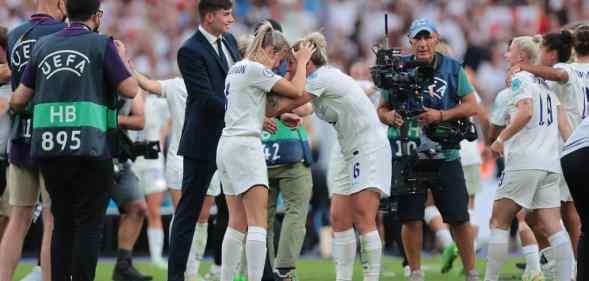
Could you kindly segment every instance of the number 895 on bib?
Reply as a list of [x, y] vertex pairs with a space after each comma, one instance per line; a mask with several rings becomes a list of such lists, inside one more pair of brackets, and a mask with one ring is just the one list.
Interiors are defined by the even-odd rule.
[[59, 151], [63, 151], [67, 150], [71, 151], [78, 150], [81, 146], [81, 141], [80, 137], [81, 131], [79, 130], [74, 130], [70, 131], [60, 131], [54, 132], [50, 131], [46, 131], [41, 134], [41, 147], [43, 151], [53, 151], [56, 149]]

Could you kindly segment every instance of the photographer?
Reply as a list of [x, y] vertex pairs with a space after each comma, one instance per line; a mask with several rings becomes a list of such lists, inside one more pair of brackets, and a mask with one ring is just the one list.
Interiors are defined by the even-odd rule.
[[11, 109], [22, 113], [31, 99], [34, 110], [32, 137], [32, 156], [39, 161], [52, 202], [51, 210], [55, 217], [52, 253], [52, 280], [66, 280], [87, 281], [94, 280], [104, 217], [109, 195], [113, 187], [113, 171], [111, 151], [108, 140], [108, 133], [117, 126], [115, 116], [115, 91], [126, 97], [134, 97], [138, 90], [137, 83], [131, 76], [118, 48], [109, 37], [95, 33], [101, 22], [102, 13], [99, 0], [68, 0], [66, 6], [71, 25], [55, 34], [44, 37], [36, 44], [19, 86], [10, 101]]
[[[128, 145], [127, 149], [117, 149], [114, 156], [115, 160], [115, 176], [114, 174], [115, 187], [112, 192], [111, 197], [118, 207], [120, 214], [120, 221], [117, 239], [118, 243], [117, 258], [113, 274], [113, 280], [120, 281], [152, 280], [152, 276], [146, 276], [141, 273], [133, 266], [132, 259], [132, 251], [137, 240], [141, 232], [144, 220], [147, 214], [147, 204], [145, 198], [145, 193], [139, 182], [139, 179], [132, 167], [131, 160], [134, 160], [137, 155], [133, 152], [133, 146], [128, 137], [128, 130], [138, 131], [144, 129], [145, 125], [145, 113], [144, 115], [145, 104], [144, 97], [140, 89], [134, 99], [119, 99], [117, 103], [118, 111], [118, 133], [117, 146], [126, 140]], [[122, 43], [117, 41], [117, 45], [124, 51], [125, 47]]]
[[[407, 119], [394, 110], [391, 101], [395, 94], [394, 90], [385, 90], [378, 112], [381, 121], [390, 126], [389, 135], [394, 156], [401, 157], [401, 151], [396, 147], [400, 145], [400, 128], [408, 129], [408, 140], [418, 147], [423, 139], [422, 127], [469, 117], [475, 114], [477, 106], [473, 87], [468, 81], [465, 73], [459, 62], [434, 51], [440, 39], [436, 27], [428, 20], [423, 19], [412, 22], [409, 34], [413, 55], [401, 58], [406, 62], [415, 61], [433, 66], [434, 76], [433, 84], [421, 85], [422, 91], [424, 111], [415, 118]], [[475, 260], [472, 228], [469, 222], [468, 205], [468, 195], [458, 149], [443, 148], [438, 154], [443, 160], [437, 170], [436, 188], [432, 190], [436, 206], [440, 211], [445, 223], [449, 224], [460, 253], [466, 274], [466, 280], [479, 280], [478, 273], [475, 269]], [[422, 242], [422, 223], [426, 198], [426, 191], [413, 194], [401, 194], [399, 197], [398, 214], [403, 226], [402, 236], [411, 272], [410, 280], [424, 280], [424, 275], [421, 270], [420, 257]], [[399, 176], [399, 158], [393, 158], [393, 184]]]

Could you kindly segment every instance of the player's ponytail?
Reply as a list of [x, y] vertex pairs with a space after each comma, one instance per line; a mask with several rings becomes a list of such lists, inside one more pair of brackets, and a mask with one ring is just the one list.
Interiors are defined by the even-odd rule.
[[289, 47], [288, 42], [285, 37], [282, 33], [273, 29], [271, 24], [266, 21], [258, 27], [255, 33], [255, 36], [245, 52], [245, 57], [252, 60], [256, 60], [257, 55], [258, 56], [260, 51], [268, 47], [272, 47], [275, 52], [278, 52], [288, 50]]
[[328, 62], [327, 42], [324, 35], [319, 32], [314, 32], [307, 35], [300, 40], [295, 43], [293, 49], [297, 52], [303, 43], [307, 43], [316, 49], [309, 60], [316, 66], [319, 67], [327, 64]]

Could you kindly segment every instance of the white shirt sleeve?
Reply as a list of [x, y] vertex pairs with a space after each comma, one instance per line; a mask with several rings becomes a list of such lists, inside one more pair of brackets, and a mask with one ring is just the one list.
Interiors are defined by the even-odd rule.
[[305, 86], [305, 91], [311, 94], [316, 97], [319, 97], [325, 93], [327, 88], [318, 78], [318, 73], [312, 73], [307, 79]]
[[271, 70], [265, 67], [260, 64], [255, 63], [248, 66], [248, 72], [247, 70], [248, 79], [252, 84], [255, 87], [265, 92], [270, 92], [275, 84], [283, 78], [276, 74]]
[[512, 98], [514, 105], [523, 99], [532, 98], [533, 85], [531, 80], [529, 76], [518, 73], [513, 76], [511, 89], [513, 97]]
[[498, 126], [503, 127], [507, 125], [507, 101], [506, 96], [510, 94], [502, 91], [497, 96], [495, 100], [493, 108], [490, 119], [490, 122], [494, 125]]
[[568, 64], [564, 63], [558, 63], [553, 66], [555, 69], [559, 69], [564, 71], [567, 73], [568, 77], [568, 81], [564, 82], [559, 82], [561, 81], [557, 82], [562, 85], [569, 85], [573, 84], [573, 80], [574, 80], [576, 76], [575, 76], [573, 68]]

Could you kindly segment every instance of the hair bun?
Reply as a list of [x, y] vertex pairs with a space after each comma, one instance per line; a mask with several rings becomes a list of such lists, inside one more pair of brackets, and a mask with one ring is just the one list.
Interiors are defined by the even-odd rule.
[[327, 48], [327, 44], [326, 39], [324, 35], [318, 32], [314, 32], [309, 34], [304, 37], [304, 40], [309, 42], [314, 45], [317, 49], [325, 49]]
[[543, 40], [543, 39], [542, 35], [538, 34], [532, 36], [532, 39], [534, 43], [539, 45], [542, 44]]

